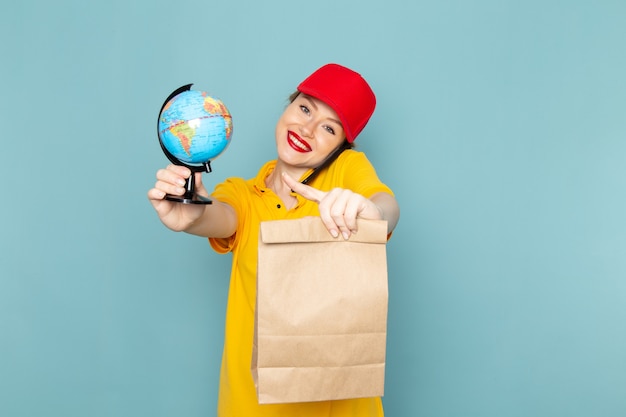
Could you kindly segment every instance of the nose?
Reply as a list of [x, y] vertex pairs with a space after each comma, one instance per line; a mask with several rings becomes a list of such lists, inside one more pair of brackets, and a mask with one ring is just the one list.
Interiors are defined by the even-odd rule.
[[301, 124], [300, 129], [302, 135], [308, 137], [312, 137], [314, 136], [315, 126], [315, 120], [311, 119], [310, 119], [305, 122]]

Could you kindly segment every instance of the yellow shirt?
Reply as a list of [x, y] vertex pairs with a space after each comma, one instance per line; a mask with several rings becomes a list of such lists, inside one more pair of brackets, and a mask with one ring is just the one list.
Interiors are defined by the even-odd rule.
[[[237, 232], [229, 239], [209, 239], [211, 246], [219, 253], [232, 252], [232, 268], [226, 315], [224, 348], [221, 368], [218, 413], [218, 417], [275, 417], [279, 416], [298, 417], [383, 417], [382, 402], [380, 398], [372, 398], [303, 403], [259, 405], [251, 372], [251, 366], [256, 294], [256, 275], [259, 227], [261, 221], [285, 219], [295, 219], [307, 216], [319, 216], [318, 205], [296, 194], [297, 203], [291, 210], [286, 210], [280, 198], [265, 185], [265, 178], [275, 169], [276, 161], [270, 161], [263, 166], [254, 179], [231, 178], [215, 187], [212, 197], [233, 206], [238, 216]], [[363, 153], [347, 149], [309, 185], [324, 191], [337, 187], [349, 189], [368, 198], [379, 192], [393, 192], [379, 180], [372, 165]]]

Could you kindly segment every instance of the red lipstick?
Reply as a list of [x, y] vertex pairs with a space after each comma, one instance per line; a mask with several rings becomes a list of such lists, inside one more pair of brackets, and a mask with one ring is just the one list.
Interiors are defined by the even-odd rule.
[[292, 148], [298, 152], [304, 153], [309, 152], [312, 150], [311, 146], [297, 134], [289, 130], [287, 136], [287, 141], [291, 148]]

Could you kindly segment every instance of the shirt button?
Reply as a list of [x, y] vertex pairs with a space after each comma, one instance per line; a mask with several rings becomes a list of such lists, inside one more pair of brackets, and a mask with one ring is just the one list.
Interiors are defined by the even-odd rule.
[[277, 208], [280, 209], [281, 207], [281, 205], [279, 204], [277, 204]]

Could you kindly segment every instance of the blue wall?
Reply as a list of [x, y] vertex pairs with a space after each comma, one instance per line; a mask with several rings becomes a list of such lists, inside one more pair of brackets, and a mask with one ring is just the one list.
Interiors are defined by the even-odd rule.
[[222, 98], [233, 114], [235, 130], [232, 144], [203, 179], [209, 187], [232, 175], [250, 177], [264, 161], [274, 157], [273, 128], [287, 97], [300, 79], [322, 63], [336, 61], [360, 70], [378, 94], [379, 108], [358, 142], [396, 193], [403, 209], [401, 222], [389, 246], [390, 302], [386, 407], [388, 416], [481, 417], [625, 416], [626, 404], [626, 3], [620, 0], [578, 1], [333, 1], [130, 1], [27, 0], [5, 5], [0, 16], [0, 115], [2, 127], [0, 273], [0, 416], [40, 416], [209, 416], [214, 414], [230, 256], [217, 256], [203, 240], [162, 228], [145, 196], [157, 169], [166, 164], [155, 135], [156, 117], [163, 99], [173, 89], [189, 82]]

